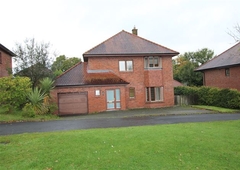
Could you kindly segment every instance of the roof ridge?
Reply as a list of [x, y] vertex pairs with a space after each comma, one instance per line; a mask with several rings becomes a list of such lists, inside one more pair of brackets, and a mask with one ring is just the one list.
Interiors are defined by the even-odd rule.
[[83, 63], [84, 62], [80, 61], [79, 62], [70, 68], [68, 69], [60, 75], [56, 77], [57, 80], [60, 76], [61, 77], [74, 68]]
[[137, 37], [143, 40], [151, 43], [162, 47], [174, 52], [179, 54], [180, 53], [176, 51], [164, 46], [154, 42], [142, 37], [131, 33], [123, 30], [123, 32], [125, 32], [129, 34]]
[[[94, 49], [100, 45], [104, 43], [110, 39], [116, 36], [122, 32], [124, 32], [124, 30], [121, 31], [114, 35], [105, 40], [93, 47], [89, 50], [83, 53], [83, 55]], [[125, 32], [126, 32], [126, 31], [125, 30]]]

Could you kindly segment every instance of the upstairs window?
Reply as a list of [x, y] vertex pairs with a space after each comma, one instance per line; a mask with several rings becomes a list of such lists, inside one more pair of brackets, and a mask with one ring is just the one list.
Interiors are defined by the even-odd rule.
[[230, 76], [230, 70], [231, 69], [227, 68], [225, 70], [225, 76], [228, 77]]
[[145, 57], [144, 60], [144, 68], [148, 69], [151, 68], [149, 69], [154, 68], [152, 69], [157, 68], [162, 68], [162, 58], [158, 56], [147, 56], [149, 57]]
[[133, 71], [133, 61], [129, 60], [130, 61], [119, 61], [119, 71]]
[[163, 87], [146, 87], [146, 101], [149, 102], [163, 101]]
[[0, 64], [2, 64], [2, 56], [0, 51]]

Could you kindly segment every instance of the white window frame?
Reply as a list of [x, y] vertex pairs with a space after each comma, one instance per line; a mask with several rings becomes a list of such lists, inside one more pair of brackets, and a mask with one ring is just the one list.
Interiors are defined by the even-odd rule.
[[146, 94], [146, 102], [156, 102], [163, 101], [163, 87], [147, 87], [145, 88]]
[[129, 72], [133, 71], [133, 61], [131, 60], [120, 60], [119, 63], [119, 71], [124, 72]]
[[145, 57], [144, 58], [144, 68], [147, 69], [162, 69], [162, 57], [158, 56], [147, 56]]

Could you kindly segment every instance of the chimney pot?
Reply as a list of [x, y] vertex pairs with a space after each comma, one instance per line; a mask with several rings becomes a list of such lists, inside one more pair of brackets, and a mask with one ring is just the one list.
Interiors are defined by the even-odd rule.
[[132, 34], [138, 35], [138, 29], [135, 28], [135, 25], [134, 28], [132, 30]]

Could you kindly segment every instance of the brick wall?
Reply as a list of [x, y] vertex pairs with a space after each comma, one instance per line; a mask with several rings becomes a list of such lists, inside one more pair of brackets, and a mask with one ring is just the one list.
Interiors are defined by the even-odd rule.
[[12, 69], [12, 59], [9, 55], [2, 51], [0, 51], [1, 55], [0, 53], [1, 57], [2, 63], [0, 63], [0, 77], [2, 77], [9, 76], [8, 71], [10, 69]]
[[240, 90], [240, 66], [236, 67], [233, 67], [229, 68], [230, 74], [229, 76], [225, 76], [225, 69], [218, 69], [208, 70], [204, 71], [204, 84], [207, 86], [223, 88], [232, 88]]
[[[128, 109], [135, 108], [154, 107], [161, 107], [174, 106], [173, 78], [172, 63], [172, 57], [162, 57], [162, 69], [154, 70], [144, 70], [144, 58], [140, 56], [139, 57], [133, 56], [135, 57], [112, 57], [90, 58], [88, 60], [88, 69], [96, 70], [100, 70], [104, 69], [111, 70], [117, 75], [126, 81], [131, 83], [126, 86], [126, 105]], [[164, 86], [164, 102], [146, 103], [145, 86], [153, 87]], [[121, 60], [133, 60], [133, 72], [119, 72], [119, 67], [117, 62]], [[135, 87], [135, 98], [130, 100], [129, 96], [129, 87]]]
[[[106, 111], [107, 109], [107, 105], [106, 100], [107, 102], [106, 95], [106, 90], [115, 89], [117, 88], [120, 89], [121, 93], [120, 94], [122, 100], [121, 101], [121, 110], [125, 110], [126, 108], [126, 103], [124, 99], [125, 99], [125, 86], [121, 85], [123, 86], [104, 86], [90, 87], [92, 86], [86, 87], [88, 86], [82, 87], [58, 87], [53, 90], [51, 94], [53, 98], [56, 102], [58, 102], [57, 95], [59, 93], [68, 93], [83, 92], [87, 92], [88, 96], [88, 112], [91, 113]], [[100, 90], [100, 96], [96, 96], [95, 94], [95, 90]], [[58, 112], [54, 113], [57, 114], [57, 113]]]

